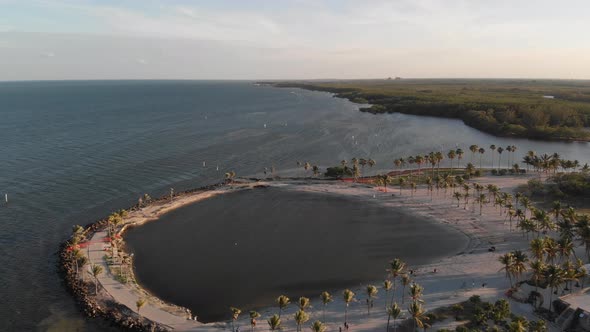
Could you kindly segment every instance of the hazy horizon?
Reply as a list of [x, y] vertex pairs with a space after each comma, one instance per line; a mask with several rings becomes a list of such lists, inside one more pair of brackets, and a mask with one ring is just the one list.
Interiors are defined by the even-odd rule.
[[0, 81], [49, 80], [183, 79], [194, 80], [280, 80], [303, 79], [375, 79], [398, 76], [406, 78], [425, 79], [590, 79], [590, 66], [587, 61], [590, 44], [583, 32], [590, 30], [590, 21], [585, 17], [590, 8], [590, 3], [574, 0], [557, 7], [553, 1], [496, 1], [492, 2], [459, 0], [443, 1], [428, 0], [412, 1], [314, 1], [304, 0], [282, 1], [190, 1], [186, 0], [131, 2], [80, 0], [34, 0], [26, 1], [0, 0], [3, 12], [0, 22]]

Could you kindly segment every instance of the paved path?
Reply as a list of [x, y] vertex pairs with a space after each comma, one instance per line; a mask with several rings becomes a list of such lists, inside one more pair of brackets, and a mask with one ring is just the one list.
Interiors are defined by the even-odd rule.
[[[145, 298], [134, 286], [120, 283], [110, 272], [104, 257], [107, 252], [105, 249], [109, 245], [101, 241], [108, 236], [106, 231], [94, 233], [89, 248], [83, 251], [89, 255], [90, 265], [95, 264], [103, 267], [103, 271], [98, 278], [99, 282], [102, 287], [102, 292], [106, 292], [114, 298], [118, 302], [137, 312], [136, 302], [141, 298]], [[153, 303], [147, 302], [141, 309], [141, 315], [153, 321], [166, 325], [172, 329], [183, 330], [197, 329], [203, 325], [196, 321], [187, 320], [187, 315], [183, 316], [179, 316], [165, 311], [159, 303]]]

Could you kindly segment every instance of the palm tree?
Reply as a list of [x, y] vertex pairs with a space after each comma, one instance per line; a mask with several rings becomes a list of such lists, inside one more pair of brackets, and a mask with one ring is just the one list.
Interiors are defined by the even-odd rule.
[[389, 292], [392, 288], [392, 283], [391, 281], [386, 279], [383, 283], [383, 289], [385, 290], [386, 294], [385, 299], [386, 303], [385, 304], [385, 308], [389, 307], [388, 306], [388, 301], [389, 297], [388, 294]]
[[403, 286], [402, 291], [402, 304], [404, 303], [405, 297], [405, 290], [406, 286], [410, 283], [411, 279], [410, 278], [407, 274], [403, 274], [401, 278], [402, 286]]
[[[389, 175], [385, 174], [381, 174], [383, 175], [378, 175], [376, 176], [376, 180], [377, 184], [380, 184], [384, 186], [385, 192], [387, 192], [387, 185], [392, 179]], [[400, 188], [400, 192], [401, 194], [401, 190]]]
[[398, 317], [399, 317], [401, 313], [401, 309], [398, 305], [397, 303], [393, 303], [393, 305], [389, 307], [387, 307], [387, 312], [388, 316], [387, 327], [386, 332], [389, 332], [390, 319], [393, 318], [393, 322], [394, 332], [396, 331], [396, 321]]
[[323, 319], [325, 322], [325, 312], [327, 304], [333, 301], [331, 294], [326, 291], [325, 291], [321, 293], [320, 297], [322, 301], [323, 305]]
[[304, 310], [300, 309], [294, 314], [294, 316], [297, 326], [297, 331], [301, 331], [301, 325], [309, 320], [309, 316]]
[[526, 254], [519, 250], [516, 250], [512, 252], [514, 259], [512, 266], [512, 270], [517, 282], [518, 282], [520, 276], [526, 271], [526, 267], [525, 263], [528, 262], [528, 258]]
[[352, 302], [354, 298], [355, 293], [348, 289], [345, 289], [343, 292], [343, 299], [345, 303], [345, 322], [344, 320], [345, 326], [347, 323], [347, 313], [350, 302]]
[[405, 182], [405, 179], [402, 177], [399, 178], [399, 183], [400, 195], [402, 195], [402, 188]]
[[315, 164], [312, 168], [313, 173], [314, 177], [317, 177], [319, 175], [320, 171], [318, 166], [316, 165]]
[[435, 154], [435, 158], [437, 166], [437, 177], [440, 173], [440, 164], [444, 157], [443, 153], [439, 151], [438, 150]]
[[456, 156], [456, 152], [455, 150], [451, 150], [447, 153], [447, 157], [450, 159], [451, 169], [451, 174], [453, 174], [453, 160], [454, 160]]
[[372, 167], [376, 165], [376, 162], [372, 159], [368, 159], [367, 163], [370, 168], [372, 169]]
[[502, 147], [498, 147], [497, 149], [498, 155], [499, 153], [498, 169], [502, 168], [501, 167], [501, 155], [504, 150]]
[[528, 330], [529, 325], [527, 320], [523, 318], [519, 319], [516, 319], [511, 322], [508, 327], [508, 331], [511, 332], [527, 332]]
[[251, 330], [253, 332], [255, 327], [257, 323], [256, 319], [262, 316], [257, 311], [251, 310], [249, 314], [250, 318]]
[[413, 325], [413, 329], [420, 328], [424, 328], [425, 324], [428, 319], [429, 318], [425, 315], [425, 311], [422, 305], [417, 301], [413, 301], [410, 305], [408, 309], [409, 314], [412, 316]]
[[376, 287], [373, 285], [369, 285], [366, 287], [367, 301], [366, 300], [367, 305], [368, 315], [370, 315], [370, 309], [373, 305], [373, 298], [377, 295], [378, 291]]
[[479, 204], [480, 209], [479, 214], [482, 215], [482, 210], [483, 204], [487, 202], [486, 195], [482, 193], [476, 198], [476, 202], [480, 203]]
[[274, 315], [270, 317], [267, 321], [268, 324], [271, 331], [279, 330], [281, 327], [281, 319], [278, 315], [274, 314]]
[[278, 318], [280, 319], [282, 312], [290, 303], [290, 299], [286, 296], [284, 295], [280, 295], [276, 300], [277, 303], [279, 307], [279, 313]]
[[492, 162], [492, 170], [494, 167], [494, 153], [496, 149], [496, 145], [492, 144], [491, 146], [490, 144], [490, 150], [492, 150], [491, 158]]
[[405, 268], [405, 264], [401, 259], [397, 258], [394, 258], [390, 263], [390, 267], [389, 272], [392, 277], [393, 281], [393, 293], [391, 303], [393, 303], [395, 298], [396, 286], [396, 279], [398, 275], [402, 274]]
[[469, 151], [470, 150], [472, 154], [471, 157], [470, 162], [473, 163], [473, 161], [474, 153], [478, 151], [479, 148], [478, 145], [472, 145], [469, 147]]
[[413, 301], [423, 302], [421, 299], [423, 291], [423, 287], [416, 283], [412, 283], [410, 286], [409, 291], [409, 293]]
[[142, 298], [143, 299], [138, 299], [136, 302], [137, 312], [139, 313], [141, 308], [145, 305], [146, 301], [146, 300]]
[[557, 292], [557, 288], [563, 283], [564, 274], [563, 270], [559, 267], [555, 265], [551, 264], [545, 270], [545, 279], [547, 283], [551, 290], [550, 295], [549, 305], [549, 309], [551, 310], [552, 300], [553, 294]]
[[543, 255], [545, 251], [545, 241], [540, 238], [536, 238], [530, 241], [530, 248], [533, 255], [536, 259], [542, 262], [543, 260]]
[[479, 148], [478, 153], [479, 151], [480, 156], [479, 161], [480, 167], [480, 171], [482, 168], [482, 157], [485, 152], [485, 149], [483, 148]]
[[500, 270], [505, 270], [506, 276], [509, 280], [511, 289], [512, 287], [512, 279], [511, 275], [513, 271], [514, 257], [515, 256], [511, 253], [507, 253], [499, 257], [499, 259], [500, 263], [504, 265]]
[[235, 322], [238, 318], [241, 313], [241, 310], [235, 307], [230, 307], [230, 310], [232, 314], [232, 331], [235, 331]]
[[306, 297], [300, 297], [298, 301], [298, 306], [300, 310], [306, 310], [310, 305], [310, 299]]
[[82, 271], [82, 279], [84, 282], [85, 277], [84, 268], [88, 263], [89, 262], [87, 257], [82, 254], [80, 254], [77, 258], [76, 256], [76, 261], [78, 268]]
[[457, 191], [453, 193], [453, 197], [457, 200], [457, 207], [460, 207], [460, 201], [463, 196], [459, 191]]
[[539, 281], [543, 279], [545, 267], [545, 265], [542, 261], [537, 259], [537, 260], [530, 262], [530, 266], [532, 273], [532, 274], [531, 278], [534, 280], [535, 284], [535, 291], [539, 290], [538, 289], [538, 285]]
[[561, 215], [562, 211], [562, 206], [560, 201], [554, 201], [552, 204], [551, 214], [552, 212], [555, 218], [555, 222], [558, 222], [559, 220], [559, 216]]
[[312, 325], [311, 328], [313, 332], [324, 332], [326, 331], [326, 327], [323, 323], [319, 321], [315, 321]]
[[458, 159], [458, 163], [457, 167], [460, 168], [461, 168], [460, 162], [463, 157], [464, 153], [462, 149], [458, 148], [456, 151], [456, 154]]
[[95, 295], [99, 294], [98, 293], [98, 286], [99, 282], [98, 281], [98, 277], [103, 271], [103, 270], [102, 266], [98, 265], [92, 265], [91, 272], [92, 270], [92, 275], [94, 276], [95, 280]]

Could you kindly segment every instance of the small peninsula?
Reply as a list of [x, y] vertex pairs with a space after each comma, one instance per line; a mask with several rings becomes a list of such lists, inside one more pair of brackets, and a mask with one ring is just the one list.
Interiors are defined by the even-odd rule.
[[377, 114], [398, 112], [408, 114], [460, 119], [469, 126], [497, 136], [518, 137], [546, 140], [577, 141], [590, 141], [590, 81], [574, 80], [557, 80], [427, 79], [387, 79], [381, 80], [300, 81], [264, 82], [277, 87], [290, 87], [334, 93], [336, 97], [345, 98], [356, 103], [372, 105], [360, 111]]

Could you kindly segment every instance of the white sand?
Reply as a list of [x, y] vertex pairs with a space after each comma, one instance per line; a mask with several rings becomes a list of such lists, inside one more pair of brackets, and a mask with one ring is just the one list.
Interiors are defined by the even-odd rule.
[[[465, 234], [470, 240], [464, 251], [460, 254], [426, 266], [412, 267], [416, 272], [412, 279], [425, 288], [425, 305], [429, 310], [463, 301], [475, 293], [487, 300], [505, 298], [504, 293], [509, 285], [500, 269], [499, 256], [510, 250], [528, 248], [528, 242], [515, 230], [510, 233], [508, 223], [498, 209], [490, 204], [484, 207], [481, 217], [476, 203], [474, 213], [471, 200], [466, 211], [462, 204], [457, 209], [457, 202], [452, 198], [450, 188], [445, 196], [443, 188], [437, 195], [436, 188], [432, 198], [427, 188], [418, 188], [412, 198], [409, 189], [404, 189], [400, 197], [398, 187], [389, 187], [387, 193], [367, 185], [332, 181], [303, 181], [299, 180], [238, 185], [209, 192], [191, 194], [160, 206], [150, 207], [131, 214], [125, 221], [137, 224], [152, 220], [173, 209], [215, 195], [239, 189], [245, 189], [257, 184], [288, 187], [293, 190], [309, 192], [355, 196], [360, 200], [376, 201], [390, 208], [399, 209], [454, 227]], [[381, 287], [382, 279], [369, 283], [378, 286], [379, 292], [370, 317], [367, 316], [365, 285], [350, 288], [356, 293], [356, 300], [349, 308], [349, 324], [351, 329], [367, 331], [385, 330], [387, 319], [385, 312], [385, 294]], [[202, 324], [187, 320], [181, 311], [151, 299], [149, 304], [141, 309], [141, 314], [178, 330], [208, 330], [231, 329], [224, 323]], [[106, 273], [99, 279], [107, 291], [118, 301], [136, 310], [135, 303], [141, 291], [134, 287], [122, 285]], [[335, 301], [327, 305], [326, 320], [329, 331], [337, 331], [344, 321], [344, 305], [340, 292], [333, 294]], [[495, 184], [503, 191], [512, 191], [518, 185], [526, 183], [530, 176], [509, 176], [497, 177], [489, 176], [474, 180], [482, 184]], [[283, 330], [296, 330], [293, 315], [297, 307], [293, 303], [283, 314]], [[312, 298], [311, 318], [307, 325], [316, 320], [322, 320], [322, 306], [318, 298]], [[267, 330], [266, 318], [279, 311], [275, 307], [261, 310], [262, 316], [259, 320], [257, 329]], [[539, 319], [531, 314], [530, 306], [511, 302], [513, 311], [526, 316], [530, 319]], [[243, 308], [243, 313], [236, 324], [243, 331], [250, 328], [248, 317], [248, 308]], [[94, 255], [90, 252], [93, 263], [103, 264], [102, 255]], [[432, 330], [448, 326], [454, 328], [455, 322], [449, 321], [437, 325]], [[397, 301], [401, 303], [401, 285], [396, 292]], [[496, 247], [496, 252], [489, 252], [488, 248], [492, 245]], [[429, 243], [416, 243], [415, 246], [425, 246]], [[94, 238], [106, 235], [98, 233]], [[481, 287], [483, 283], [487, 284], [486, 288]], [[293, 296], [292, 303], [298, 300]], [[386, 267], [389, 262], [382, 262]], [[438, 273], [431, 273], [436, 268]], [[551, 330], [559, 331], [553, 326]], [[408, 300], [403, 307], [407, 308]]]

